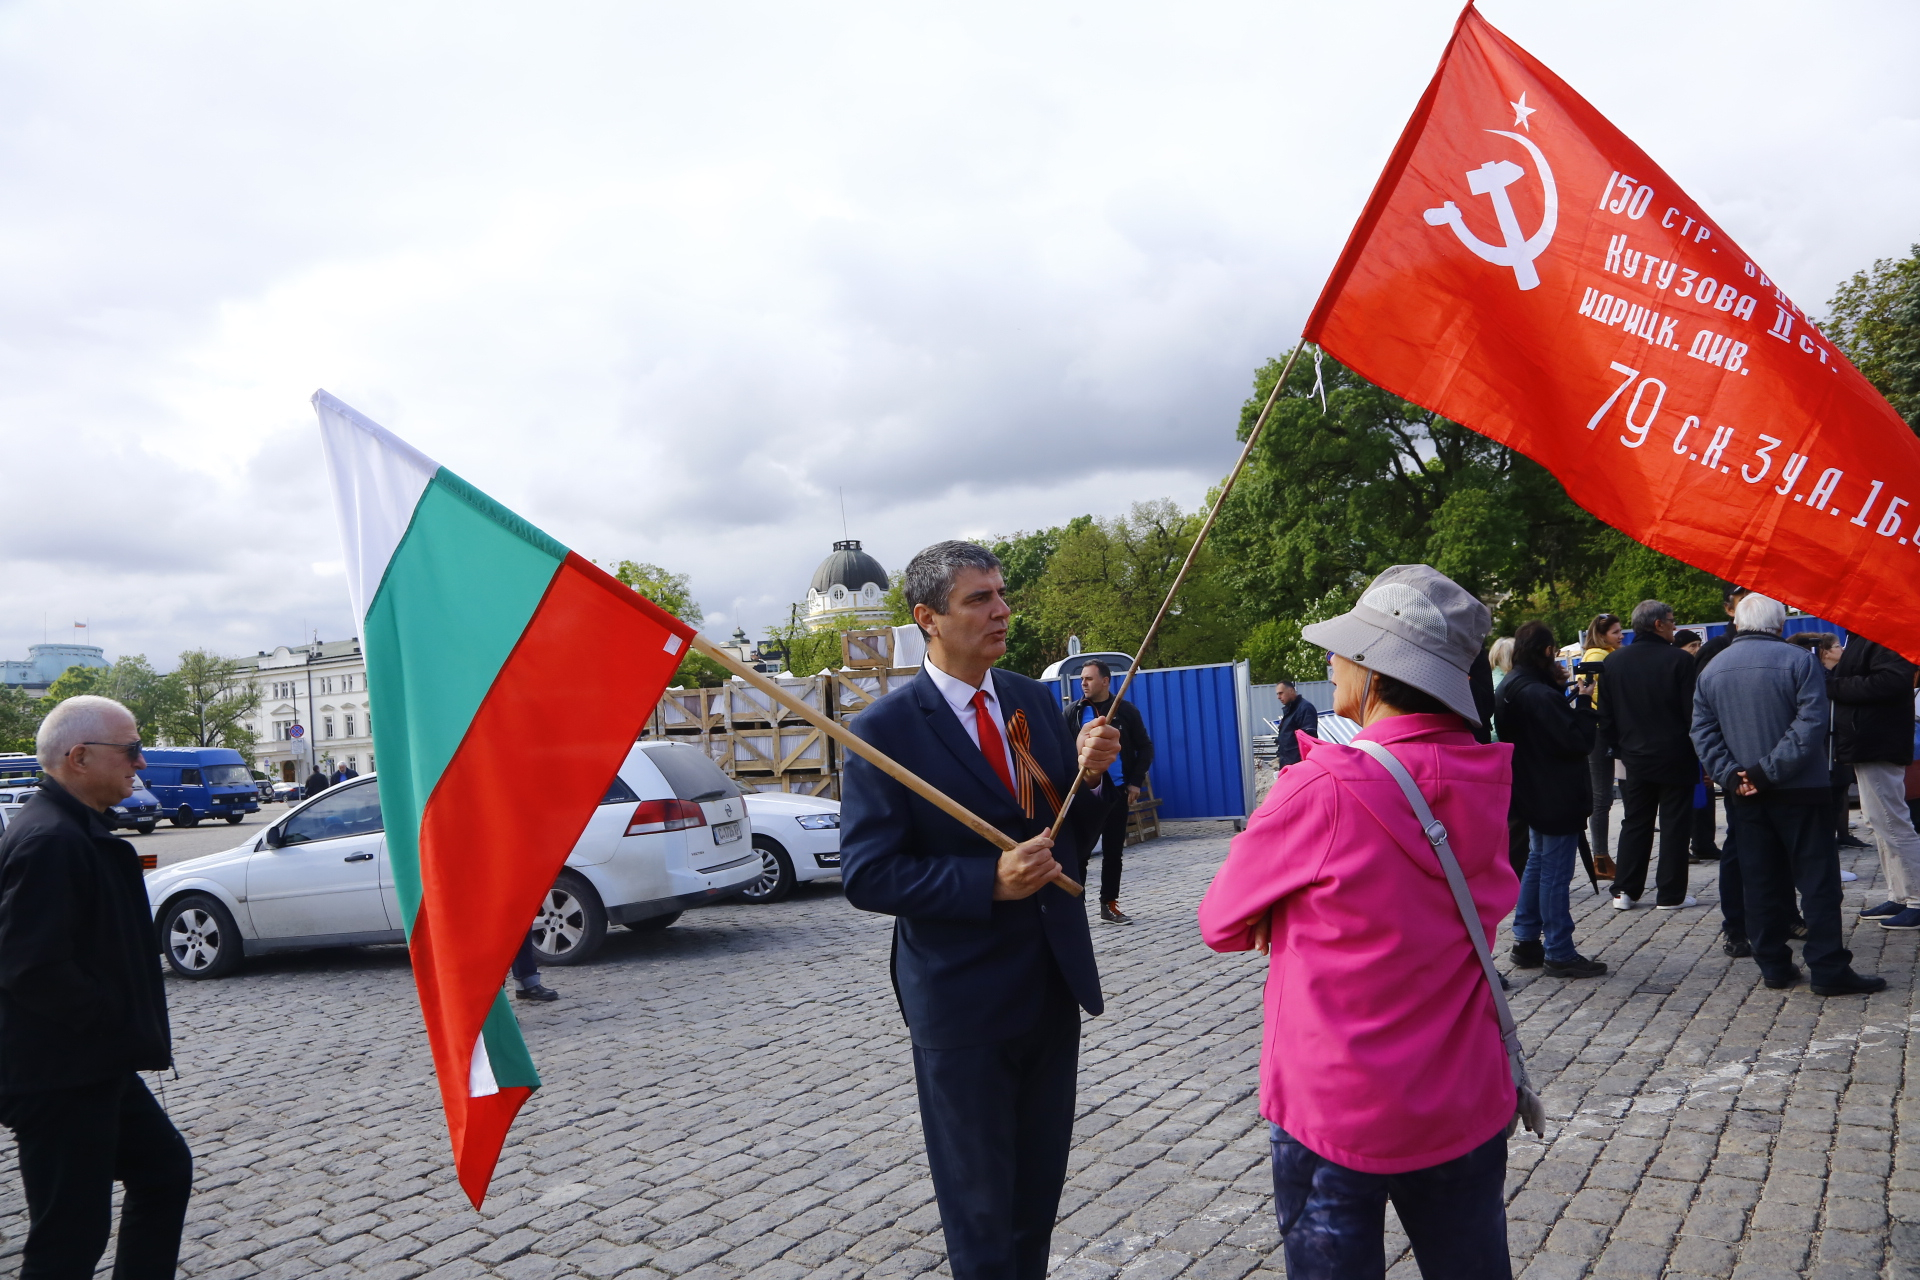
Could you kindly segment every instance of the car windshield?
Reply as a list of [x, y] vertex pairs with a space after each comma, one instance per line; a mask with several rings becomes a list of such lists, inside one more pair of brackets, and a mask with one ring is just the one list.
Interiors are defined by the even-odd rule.
[[288, 819], [282, 828], [280, 844], [285, 845], [375, 833], [383, 830], [378, 788], [370, 784], [330, 791]]
[[206, 782], [211, 785], [251, 785], [253, 781], [250, 772], [244, 765], [234, 764], [218, 764], [205, 767]]
[[702, 803], [742, 795], [742, 790], [700, 749], [680, 742], [647, 747], [646, 758], [657, 767], [678, 798]]

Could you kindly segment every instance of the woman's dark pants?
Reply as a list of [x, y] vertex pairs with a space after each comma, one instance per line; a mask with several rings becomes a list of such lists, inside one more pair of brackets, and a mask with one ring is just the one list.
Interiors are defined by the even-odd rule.
[[1423, 1280], [1510, 1280], [1512, 1273], [1507, 1241], [1503, 1194], [1507, 1157], [1506, 1137], [1501, 1133], [1464, 1156], [1429, 1168], [1393, 1175], [1362, 1174], [1314, 1154], [1276, 1125], [1271, 1126], [1276, 1215], [1283, 1238], [1288, 1280], [1377, 1280], [1385, 1275], [1384, 1214], [1390, 1200], [1408, 1236]]

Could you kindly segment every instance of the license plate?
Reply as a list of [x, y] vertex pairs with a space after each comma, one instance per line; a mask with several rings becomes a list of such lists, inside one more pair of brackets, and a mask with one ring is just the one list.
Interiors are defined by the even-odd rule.
[[742, 838], [742, 823], [739, 819], [734, 821], [715, 824], [712, 828], [712, 836], [714, 844], [718, 845], [733, 842]]

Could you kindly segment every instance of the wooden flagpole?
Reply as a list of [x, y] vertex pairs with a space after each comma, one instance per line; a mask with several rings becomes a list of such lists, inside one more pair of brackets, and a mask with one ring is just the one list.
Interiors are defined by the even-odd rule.
[[[1241, 453], [1225, 481], [1221, 493], [1210, 509], [1158, 611], [1134, 656], [1133, 662], [1119, 690], [1114, 694], [1105, 719], [1108, 723], [1141, 667], [1141, 662], [1196, 558], [1198, 552], [1256, 445], [1294, 365], [1306, 344], [1304, 335], [1288, 358], [1268, 397]], [[1056, 839], [1073, 800], [1081, 788], [1084, 771], [1078, 771], [1049, 831]]]
[[[796, 698], [760, 672], [749, 668], [696, 632], [690, 646], [791, 711], [845, 747], [912, 790], [1003, 851], [1015, 848], [1018, 842], [835, 721]], [[1084, 892], [1081, 885], [1063, 872], [1050, 881], [1078, 897]]]

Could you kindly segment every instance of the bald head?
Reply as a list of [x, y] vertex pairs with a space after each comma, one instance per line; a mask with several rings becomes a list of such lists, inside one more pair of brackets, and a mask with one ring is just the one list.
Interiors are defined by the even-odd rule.
[[36, 756], [43, 770], [83, 803], [101, 812], [127, 798], [139, 785], [137, 770], [144, 766], [136, 720], [126, 707], [112, 699], [88, 695], [63, 700], [43, 719], [36, 737]]

